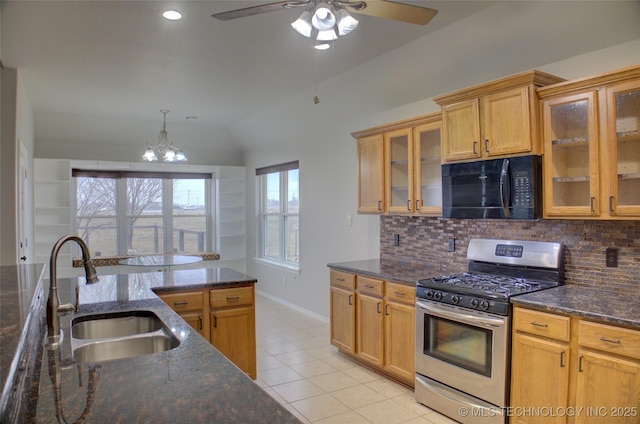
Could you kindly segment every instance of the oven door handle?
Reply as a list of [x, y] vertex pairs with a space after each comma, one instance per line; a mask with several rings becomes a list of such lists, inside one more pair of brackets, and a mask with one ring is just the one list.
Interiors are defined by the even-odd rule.
[[427, 305], [418, 301], [415, 303], [421, 309], [427, 313], [431, 312], [435, 315], [443, 317], [448, 319], [462, 322], [471, 325], [495, 328], [504, 327], [506, 319], [499, 318], [483, 317], [471, 315], [458, 310], [454, 312], [432, 305]]

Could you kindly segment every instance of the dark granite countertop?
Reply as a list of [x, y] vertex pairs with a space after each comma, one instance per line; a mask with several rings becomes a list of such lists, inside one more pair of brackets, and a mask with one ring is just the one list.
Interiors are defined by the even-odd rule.
[[378, 278], [411, 285], [415, 285], [418, 280], [427, 278], [436, 277], [457, 272], [463, 272], [467, 270], [454, 270], [448, 269], [441, 265], [436, 264], [432, 265], [417, 264], [395, 261], [382, 261], [377, 259], [335, 263], [329, 263], [327, 266], [335, 269]]
[[[226, 268], [204, 268], [131, 274], [100, 275], [100, 282], [86, 286], [84, 278], [58, 279], [61, 302], [74, 302], [76, 282], [80, 288], [80, 311], [61, 317], [61, 327], [65, 338], [69, 333], [69, 324], [72, 318], [88, 314], [129, 310], [147, 310], [156, 314], [180, 342], [178, 347], [164, 352], [131, 358], [93, 363], [79, 363], [71, 361], [63, 341], [60, 349], [52, 350], [39, 348], [35, 365], [30, 371], [34, 376], [30, 390], [25, 390], [21, 400], [25, 405], [18, 416], [2, 413], [2, 422], [50, 422], [75, 421], [81, 418], [87, 423], [117, 422], [122, 423], [172, 423], [177, 422], [202, 423], [299, 423], [298, 419], [257, 385], [157, 297], [154, 291], [164, 291], [232, 286], [256, 283], [256, 279]], [[45, 329], [37, 340], [27, 340], [34, 346], [43, 346]], [[45, 293], [37, 303], [45, 302], [48, 284], [45, 279]], [[4, 296], [5, 279], [3, 273], [2, 287]], [[1, 340], [4, 347], [4, 333]]]
[[510, 302], [516, 305], [531, 307], [548, 311], [578, 316], [614, 324], [640, 328], [640, 296], [632, 294], [625, 295], [612, 293], [586, 287], [570, 286], [561, 286], [555, 288], [512, 297]]

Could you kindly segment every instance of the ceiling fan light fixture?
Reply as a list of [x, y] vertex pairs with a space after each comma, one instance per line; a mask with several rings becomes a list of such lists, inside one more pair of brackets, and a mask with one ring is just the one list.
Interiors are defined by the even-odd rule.
[[313, 26], [319, 31], [323, 31], [328, 30], [334, 27], [336, 23], [336, 17], [327, 3], [321, 1], [316, 8], [311, 21]]
[[338, 36], [343, 36], [348, 34], [356, 28], [359, 22], [358, 20], [354, 18], [344, 9], [340, 9], [337, 13], [337, 24], [336, 24], [338, 31]]
[[320, 43], [318, 43], [314, 44], [314, 48], [321, 51], [327, 50], [331, 47], [330, 43], [324, 42]]
[[316, 38], [317, 41], [333, 41], [339, 38], [338, 37], [338, 36], [333, 28], [328, 30], [326, 30], [318, 31]]
[[312, 15], [310, 11], [304, 11], [299, 18], [295, 21], [291, 23], [291, 25], [295, 31], [304, 36], [310, 39], [313, 28], [311, 20], [312, 20]]

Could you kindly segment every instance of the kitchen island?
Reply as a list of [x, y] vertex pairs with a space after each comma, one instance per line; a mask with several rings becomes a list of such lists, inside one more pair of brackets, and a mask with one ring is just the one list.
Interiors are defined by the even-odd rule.
[[[158, 353], [108, 361], [79, 363], [70, 357], [63, 338], [60, 349], [44, 348], [45, 333], [44, 312], [49, 282], [42, 279], [40, 268], [28, 268], [30, 272], [23, 278], [25, 266], [2, 267], [2, 383], [4, 388], [2, 402], [2, 422], [75, 422], [81, 419], [85, 422], [160, 423], [188, 422], [195, 423], [299, 423], [297, 419], [224, 356], [156, 295], [157, 290], [166, 293], [177, 290], [244, 286], [257, 283], [254, 278], [226, 268], [204, 268], [130, 274], [100, 275], [99, 283], [87, 285], [82, 277], [57, 280], [62, 302], [74, 302], [76, 283], [79, 287], [80, 311], [60, 317], [63, 335], [68, 338], [70, 322], [73, 318], [89, 314], [142, 310], [156, 314], [179, 342], [178, 347]], [[5, 315], [5, 307], [13, 312]], [[33, 301], [25, 302], [25, 296]]]

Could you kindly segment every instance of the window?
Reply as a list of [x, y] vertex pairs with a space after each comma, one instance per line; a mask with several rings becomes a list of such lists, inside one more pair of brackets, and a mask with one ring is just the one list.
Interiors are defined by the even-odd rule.
[[78, 235], [87, 242], [93, 256], [109, 256], [139, 254], [183, 252], [194, 253], [211, 250], [210, 200], [211, 174], [157, 173], [126, 171], [90, 171], [73, 169], [76, 191], [76, 222]]
[[256, 169], [257, 183], [259, 194], [259, 220], [258, 225], [260, 237], [259, 257], [265, 261], [292, 268], [299, 269], [299, 168], [298, 161]]

